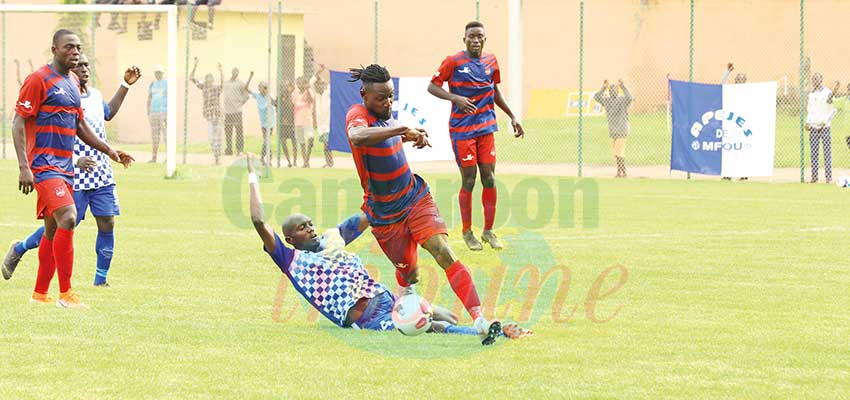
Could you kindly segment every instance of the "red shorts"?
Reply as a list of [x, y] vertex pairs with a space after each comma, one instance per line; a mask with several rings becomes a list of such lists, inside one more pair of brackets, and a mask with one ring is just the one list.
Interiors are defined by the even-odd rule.
[[45, 216], [52, 216], [53, 212], [63, 207], [74, 205], [73, 191], [73, 187], [63, 179], [59, 178], [51, 178], [34, 184], [37, 194], [36, 215], [38, 219], [44, 219]]
[[372, 227], [372, 232], [386, 256], [396, 267], [400, 264], [415, 268], [417, 261], [417, 247], [422, 244], [434, 235], [447, 233], [447, 229], [444, 221], [440, 215], [432, 197], [429, 193], [413, 206], [405, 219], [389, 225]]
[[456, 157], [456, 161], [459, 167], [469, 167], [481, 164], [495, 164], [496, 160], [496, 154], [494, 133], [484, 135], [469, 139], [457, 140], [452, 140], [453, 149]]

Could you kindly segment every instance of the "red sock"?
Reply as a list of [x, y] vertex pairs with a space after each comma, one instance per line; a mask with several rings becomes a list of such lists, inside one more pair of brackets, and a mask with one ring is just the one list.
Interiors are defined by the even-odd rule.
[[396, 276], [397, 282], [400, 287], [406, 287], [410, 286], [410, 284], [404, 277], [401, 270], [397, 268], [396, 271]]
[[47, 294], [49, 289], [50, 284], [56, 271], [56, 267], [53, 254], [53, 241], [47, 239], [47, 235], [43, 235], [39, 245], [38, 256], [39, 262], [36, 283], [34, 291], [41, 294]]
[[470, 273], [468, 269], [458, 260], [445, 270], [446, 275], [453, 290], [471, 316], [473, 320], [477, 319], [481, 314], [480, 300]]
[[53, 252], [57, 270], [60, 289], [60, 293], [64, 293], [71, 289], [71, 279], [73, 268], [74, 255], [73, 238], [73, 230], [69, 230], [58, 228], [54, 236], [53, 247]]
[[497, 197], [497, 192], [495, 187], [489, 188], [484, 187], [482, 194], [482, 201], [484, 212], [484, 230], [491, 230], [493, 226], [495, 217]]
[[461, 213], [462, 223], [462, 227], [463, 233], [471, 229], [472, 222], [471, 219], [471, 205], [472, 203], [471, 192], [461, 188], [459, 194], [459, 204]]

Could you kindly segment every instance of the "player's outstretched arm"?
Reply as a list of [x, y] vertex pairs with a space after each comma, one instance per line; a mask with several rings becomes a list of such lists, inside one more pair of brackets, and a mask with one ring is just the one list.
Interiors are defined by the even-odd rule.
[[427, 139], [428, 135], [424, 129], [412, 129], [404, 126], [396, 127], [374, 127], [356, 126], [349, 129], [349, 138], [355, 147], [368, 146], [380, 143], [387, 139], [397, 136], [402, 136], [403, 142], [415, 142], [413, 147], [420, 148], [429, 147], [431, 146]]
[[[138, 81], [141, 76], [141, 71], [135, 64], [126, 70], [124, 76], [124, 81], [120, 87], [117, 90], [113, 97], [108, 104], [110, 112], [109, 115], [105, 116], [105, 120], [109, 121], [116, 115], [124, 101], [125, 97], [129, 90], [127, 86], [131, 86]], [[148, 99], [148, 112], [150, 107], [150, 96]]]
[[264, 222], [264, 212], [260, 192], [258, 179], [252, 162], [252, 158], [249, 153], [246, 158], [249, 174], [249, 184], [250, 210], [252, 222], [258, 234], [262, 240], [268, 252], [272, 253], [275, 251], [276, 243], [274, 236], [273, 229], [269, 225]]
[[27, 156], [26, 144], [25, 121], [21, 116], [16, 114], [14, 117], [12, 126], [13, 140], [16, 153], [19, 165], [19, 190], [26, 195], [34, 190], [34, 176], [31, 170]]
[[126, 168], [130, 166], [134, 160], [134, 158], [128, 154], [120, 150], [115, 150], [95, 134], [84, 118], [80, 118], [78, 121], [77, 130], [77, 135], [84, 143], [109, 156], [114, 161], [122, 164]]
[[251, 71], [248, 79], [244, 87], [243, 91], [246, 93], [250, 93], [250, 85], [254, 76], [254, 71]]
[[509, 106], [505, 100], [498, 86], [499, 85], [494, 85], [495, 91], [495, 102], [497, 106], [501, 109], [508, 115], [511, 120], [511, 125], [515, 133], [515, 137], [524, 137], [525, 132], [523, 127], [515, 117]]

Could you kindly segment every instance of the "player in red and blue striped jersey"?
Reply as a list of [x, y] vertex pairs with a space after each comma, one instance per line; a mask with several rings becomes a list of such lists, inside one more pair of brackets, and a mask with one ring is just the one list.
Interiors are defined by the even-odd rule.
[[[511, 125], [516, 137], [524, 137], [524, 129], [516, 118], [499, 90], [500, 72], [498, 61], [494, 55], [483, 52], [486, 37], [483, 24], [475, 20], [466, 25], [463, 39], [467, 50], [446, 57], [433, 77], [427, 91], [435, 96], [453, 102], [449, 129], [457, 162], [462, 178], [459, 200], [463, 227], [463, 237], [466, 244], [471, 250], [483, 250], [482, 244], [471, 231], [471, 194], [476, 181], [476, 175], [480, 173], [483, 188], [482, 201], [484, 212], [484, 228], [480, 238], [495, 249], [501, 249], [503, 245], [492, 231], [496, 207], [495, 169], [496, 153], [493, 133], [498, 130], [494, 106], [499, 106], [511, 120]], [[448, 82], [449, 92], [442, 88], [444, 82]]]
[[414, 147], [421, 149], [429, 145], [426, 131], [402, 126], [392, 116], [392, 104], [394, 96], [394, 86], [387, 68], [374, 64], [365, 68], [352, 70], [352, 81], [362, 81], [361, 94], [364, 103], [351, 106], [346, 117], [346, 128], [352, 153], [364, 192], [363, 210], [372, 228], [372, 232], [386, 256], [397, 267], [396, 276], [398, 285], [412, 291], [412, 285], [418, 282], [417, 251], [420, 245], [430, 252], [445, 273], [453, 290], [471, 316], [484, 344], [491, 344], [501, 330], [500, 322], [489, 322], [483, 316], [479, 297], [469, 270], [457, 258], [449, 246], [446, 227], [433, 200], [428, 186], [422, 178], [411, 172], [402, 146], [402, 142], [414, 142]]
[[45, 232], [39, 247], [39, 264], [35, 288], [31, 301], [49, 303], [53, 301], [47, 294], [53, 275], [58, 274], [60, 294], [56, 304], [61, 307], [86, 307], [71, 287], [74, 251], [73, 244], [73, 230], [76, 224], [77, 213], [73, 197], [74, 164], [72, 159], [75, 137], [126, 166], [134, 160], [124, 152], [115, 150], [98, 138], [83, 117], [79, 87], [79, 79], [71, 71], [79, 62], [81, 47], [79, 36], [68, 30], [60, 29], [53, 36], [52, 47], [53, 61], [29, 75], [21, 88], [13, 124], [13, 137], [20, 170], [19, 188], [25, 195], [35, 190], [37, 194], [36, 216], [44, 221]]

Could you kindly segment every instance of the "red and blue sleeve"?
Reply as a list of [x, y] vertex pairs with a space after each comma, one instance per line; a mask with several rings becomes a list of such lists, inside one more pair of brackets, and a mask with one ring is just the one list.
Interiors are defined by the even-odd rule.
[[355, 127], [369, 127], [368, 113], [364, 107], [352, 107], [349, 111], [346, 116], [346, 133], [348, 134], [351, 129]]
[[494, 57], [493, 67], [492, 80], [494, 84], [499, 84], [500, 82], [500, 70], [498, 62], [496, 58]]
[[454, 60], [452, 56], [447, 56], [443, 61], [436, 72], [432, 78], [431, 82], [438, 86], [442, 86], [443, 83], [450, 80], [452, 76], [454, 69]]
[[36, 117], [45, 97], [46, 92], [43, 81], [37, 74], [33, 73], [26, 78], [19, 93], [19, 97], [15, 107], [16, 113], [24, 119], [28, 119]]

